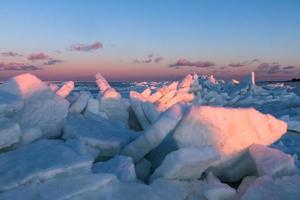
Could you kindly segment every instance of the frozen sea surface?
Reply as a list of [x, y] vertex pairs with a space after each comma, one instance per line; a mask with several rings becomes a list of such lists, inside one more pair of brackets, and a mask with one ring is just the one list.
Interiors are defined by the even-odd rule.
[[[96, 82], [44, 82], [29, 73], [14, 77], [0, 86], [0, 135], [4, 144], [0, 149], [0, 184], [0, 199], [124, 199], [221, 199], [275, 199], [298, 199], [300, 192], [300, 82], [255, 82], [255, 76], [253, 72], [240, 81], [229, 81], [217, 80], [212, 76], [201, 76], [190, 74], [180, 81], [114, 82], [107, 82], [100, 73], [95, 75]], [[16, 102], [7, 93], [15, 95]]]
[[[144, 90], [148, 87], [152, 89], [155, 89], [171, 83], [173, 81], [163, 81], [159, 82], [153, 81], [146, 82], [108, 82], [114, 88], [125, 98], [129, 98], [129, 92], [132, 91], [142, 92]], [[292, 132], [288, 132], [286, 135], [273, 145], [273, 147], [277, 148], [295, 157], [296, 163], [300, 168], [300, 150], [298, 150], [300, 146], [300, 134]], [[288, 91], [293, 92], [299, 96], [300, 96], [300, 82], [258, 82], [255, 84], [268, 88], [278, 88], [283, 87], [288, 89]], [[92, 93], [96, 97], [99, 90], [96, 83], [93, 81], [89, 82], [75, 82], [75, 88], [73, 91], [74, 94], [80, 91], [88, 91]]]
[[[123, 97], [127, 98], [129, 97], [129, 93], [130, 91], [134, 91], [141, 92], [148, 87], [152, 89], [158, 88], [164, 85], [166, 85], [172, 82], [173, 81], [163, 81], [159, 82], [153, 81], [149, 81], [147, 82], [109, 82], [109, 84], [119, 92]], [[80, 91], [87, 91], [91, 92], [94, 96], [96, 96], [99, 90], [95, 81], [78, 81], [76, 82], [75, 83], [75, 89], [72, 91], [76, 93]], [[300, 96], [300, 82], [257, 82], [257, 85], [263, 86], [272, 85], [279, 87], [281, 83], [291, 91], [295, 93], [299, 96]], [[61, 82], [54, 82], [59, 84], [60, 85], [63, 83]]]

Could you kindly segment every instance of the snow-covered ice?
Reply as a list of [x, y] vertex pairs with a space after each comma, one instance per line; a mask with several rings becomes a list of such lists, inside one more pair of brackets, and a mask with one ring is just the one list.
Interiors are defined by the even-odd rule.
[[262, 145], [255, 144], [250, 146], [249, 150], [250, 154], [253, 159], [255, 163], [258, 175], [258, 176], [262, 176], [266, 175], [271, 176], [276, 176], [291, 175], [295, 170], [296, 169], [294, 157], [290, 155], [284, 153], [276, 149], [275, 149]]
[[181, 105], [175, 105], [167, 111], [160, 116], [160, 118], [139, 137], [130, 143], [122, 149], [122, 154], [132, 157], [135, 162], [139, 161], [141, 159], [148, 153], [153, 149], [159, 145], [163, 140], [175, 127], [182, 117], [185, 109], [185, 107]]
[[137, 177], [136, 176], [135, 167], [132, 158], [120, 155], [118, 155], [107, 161], [103, 162], [98, 162], [93, 165], [92, 172], [95, 173], [106, 173], [113, 174], [118, 177], [119, 181], [136, 181]]
[[262, 84], [255, 80], [255, 74], [251, 73], [241, 80], [224, 81], [210, 75], [189, 74], [179, 81], [120, 83], [108, 82], [99, 72], [95, 77], [95, 83], [84, 82], [46, 83], [35, 76], [27, 73], [11, 78], [0, 85], [0, 199], [21, 199], [52, 200], [65, 199], [80, 200], [85, 199], [94, 200], [103, 199], [192, 200], [299, 199], [300, 149], [300, 97], [294, 84]]
[[2, 92], [0, 88], [0, 116], [3, 115], [5, 115], [19, 111], [23, 106], [24, 103], [22, 99], [18, 96], [17, 95], [5, 92]]
[[200, 178], [201, 174], [215, 161], [219, 158], [218, 154], [212, 146], [203, 146], [199, 147], [186, 147], [170, 153], [166, 156], [162, 163], [155, 171], [149, 180], [153, 180], [160, 177], [163, 178], [170, 179], [191, 180]]
[[121, 96], [115, 89], [111, 87], [104, 77], [99, 73], [97, 73], [95, 77], [96, 78], [96, 82], [99, 88], [100, 92], [99, 91], [100, 104], [99, 106], [100, 110], [106, 113], [109, 119], [119, 121], [125, 124], [125, 126], [128, 126], [128, 119], [129, 115], [128, 110], [129, 105], [124, 100]]
[[10, 94], [16, 95], [22, 98], [26, 98], [31, 95], [37, 92], [40, 92], [44, 90], [48, 90], [47, 84], [42, 81], [35, 76], [29, 73], [25, 73], [11, 78], [0, 85], [0, 92], [6, 92]]
[[87, 175], [75, 175], [71, 177], [56, 178], [51, 180], [45, 181], [44, 183], [25, 186], [18, 189], [11, 190], [7, 192], [0, 194], [0, 199], [5, 200], [22, 200], [26, 199], [37, 200], [61, 200], [72, 199], [77, 196], [99, 190], [102, 188], [118, 182], [117, 178], [110, 174], [89, 174]]
[[92, 97], [91, 93], [89, 92], [83, 91], [82, 90], [79, 94], [78, 98], [75, 101], [70, 107], [69, 111], [75, 113], [80, 113], [84, 111], [88, 104], [89, 99], [93, 98]]
[[22, 131], [22, 135], [20, 141], [18, 145], [23, 145], [31, 143], [41, 138], [42, 136], [42, 132], [40, 128], [36, 127], [26, 127], [28, 128], [23, 128]]
[[[180, 148], [190, 146], [200, 147], [204, 145], [212, 145], [220, 155], [220, 160], [216, 163], [214, 163], [214, 171], [218, 176], [222, 176], [223, 179], [228, 179], [235, 182], [244, 176], [249, 172], [243, 167], [242, 171], [238, 172], [239, 165], [242, 164], [241, 159], [247, 159], [247, 156], [242, 156], [251, 144], [259, 144], [270, 145], [280, 138], [286, 131], [287, 127], [286, 123], [277, 119], [270, 115], [265, 115], [251, 108], [239, 108], [241, 109], [201, 106], [194, 105], [190, 109], [176, 129], [173, 136], [176, 142]], [[235, 170], [235, 177], [228, 177], [227, 174], [230, 170], [225, 170], [225, 167]]]
[[21, 129], [19, 125], [14, 121], [10, 119], [3, 117], [0, 116], [0, 149], [6, 148], [10, 146], [19, 142], [21, 138]]
[[79, 155], [75, 152], [66, 146], [65, 146], [63, 142], [54, 140], [40, 140], [40, 141], [27, 145], [16, 150], [0, 154], [0, 192], [8, 190], [31, 183], [40, 183], [52, 178], [69, 176], [88, 173], [91, 169], [93, 160], [89, 155]]
[[265, 176], [258, 178], [254, 181], [252, 183], [241, 198], [241, 200], [264, 200], [268, 199], [277, 200], [298, 200], [300, 195], [300, 175], [295, 175], [293, 176], [286, 176], [275, 179], [271, 177], [267, 176]]
[[73, 114], [68, 116], [65, 122], [63, 130], [64, 133], [62, 137], [66, 139], [71, 138], [77, 138], [82, 141], [88, 146], [92, 147], [99, 151], [99, 155], [106, 156], [112, 156], [118, 154], [122, 147], [132, 140], [135, 134], [134, 132], [128, 129], [119, 127], [107, 120], [103, 118], [100, 120], [91, 119], [78, 114]]
[[92, 98], [90, 98], [87, 103], [87, 106], [84, 112], [84, 115], [88, 117], [98, 116], [102, 117], [106, 119], [108, 119], [108, 117], [106, 113], [104, 112], [100, 112], [99, 104], [99, 100]]
[[52, 138], [61, 135], [62, 131], [63, 122], [68, 112], [69, 106], [69, 102], [63, 98], [57, 95], [50, 91], [47, 91], [39, 93], [33, 95], [25, 101], [24, 107], [20, 111], [16, 113], [13, 117], [16, 121], [20, 123], [21, 126], [30, 127], [39, 127], [42, 131], [43, 136], [48, 138]]

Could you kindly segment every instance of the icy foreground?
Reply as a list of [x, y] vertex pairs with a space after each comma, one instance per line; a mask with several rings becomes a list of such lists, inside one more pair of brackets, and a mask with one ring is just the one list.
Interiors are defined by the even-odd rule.
[[124, 97], [108, 83], [99, 72], [95, 77], [99, 92], [96, 97], [86, 90], [73, 94], [74, 82], [68, 81], [60, 87], [54, 84], [47, 84], [31, 74], [23, 74], [10, 79], [0, 86], [0, 199], [74, 200], [87, 199], [156, 199], [178, 200], [265, 199], [298, 199], [300, 192], [299, 150], [300, 140], [300, 97], [289, 91], [283, 86], [277, 87], [272, 86], [262, 87], [256, 85], [254, 72], [240, 81], [225, 82], [217, 80], [212, 76], [199, 76], [190, 73], [182, 80], [154, 86], [143, 83], [144, 92], [131, 91], [128, 99]]

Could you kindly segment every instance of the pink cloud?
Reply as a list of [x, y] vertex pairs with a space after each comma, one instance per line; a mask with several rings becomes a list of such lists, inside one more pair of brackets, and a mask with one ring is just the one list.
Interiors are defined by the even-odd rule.
[[18, 63], [14, 62], [6, 63], [0, 62], [0, 71], [7, 71], [5, 70], [9, 71], [13, 70], [18, 71], [31, 71], [40, 70], [41, 68], [37, 66], [29, 64], [22, 63]]
[[177, 67], [175, 68], [190, 66], [190, 67], [194, 67], [205, 68], [215, 66], [215, 63], [214, 63], [210, 61], [199, 61], [193, 62], [186, 59], [178, 59], [176, 63], [168, 65], [170, 66], [168, 67]]
[[18, 53], [10, 51], [5, 51], [7, 52], [2, 52], [1, 55], [7, 57], [21, 57], [22, 55]]
[[30, 54], [27, 59], [31, 61], [41, 60], [45, 60], [49, 58], [48, 57], [46, 54], [42, 53], [32, 53], [34, 54]]
[[244, 63], [232, 63], [227, 66], [232, 67], [243, 67], [247, 65]]
[[63, 62], [63, 60], [58, 59], [54, 59], [52, 58], [47, 61], [43, 63], [45, 64], [42, 65], [53, 65]]
[[140, 63], [144, 64], [151, 63], [159, 63], [165, 58], [161, 57], [154, 57], [154, 56], [153, 54], [149, 54], [146, 59], [140, 60], [136, 59], [132, 62], [137, 64]]
[[103, 48], [103, 44], [100, 42], [94, 42], [96, 43], [88, 44], [82, 44], [80, 43], [71, 45], [71, 48], [69, 48], [73, 51], [81, 51], [88, 52], [93, 50], [97, 50], [98, 49]]
[[165, 58], [161, 57], [156, 57], [154, 60], [155, 63], [159, 63]]

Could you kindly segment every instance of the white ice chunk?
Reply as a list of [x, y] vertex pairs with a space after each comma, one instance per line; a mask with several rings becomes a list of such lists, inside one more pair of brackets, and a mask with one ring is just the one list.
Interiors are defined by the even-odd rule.
[[147, 119], [151, 124], [155, 122], [159, 117], [160, 113], [154, 105], [150, 102], [141, 102], [141, 106], [144, 114]]
[[97, 73], [95, 76], [97, 85], [98, 85], [99, 90], [103, 93], [105, 91], [110, 88], [111, 88], [111, 87], [104, 77], [100, 74], [102, 73]]
[[159, 104], [165, 104], [169, 102], [174, 96], [176, 94], [176, 90], [171, 90], [162, 97], [158, 101]]
[[122, 154], [132, 157], [135, 162], [139, 161], [141, 159], [154, 148], [158, 146], [163, 140], [175, 127], [179, 121], [182, 117], [185, 107], [184, 107], [180, 105], [175, 105], [164, 113], [160, 115], [160, 118], [151, 126], [147, 129], [145, 131], [142, 135], [130, 143], [122, 150]]
[[99, 105], [99, 100], [92, 98], [91, 97], [88, 101], [87, 106], [85, 110], [84, 115], [88, 117], [99, 116], [103, 118], [108, 119], [108, 117], [106, 113], [104, 112], [100, 112]]
[[109, 84], [99, 72], [95, 77], [96, 77], [96, 82], [98, 86], [100, 91], [100, 94], [99, 99], [100, 97], [99, 107], [100, 111], [102, 111], [106, 113], [109, 118], [109, 119], [122, 122], [127, 128], [128, 126], [128, 120], [129, 116], [128, 109], [129, 106], [117, 91], [109, 85]]
[[178, 94], [171, 99], [165, 106], [167, 108], [169, 108], [174, 105], [181, 102], [188, 103], [186, 102], [191, 102], [194, 98], [194, 94], [190, 93], [180, 93]]
[[0, 116], [0, 149], [6, 148], [18, 143], [21, 137], [21, 130], [19, 125], [14, 121], [10, 119], [3, 117]]
[[151, 102], [152, 103], [156, 102], [157, 101], [162, 97], [162, 93], [159, 91], [158, 91], [154, 93], [147, 98], [147, 100]]
[[[247, 148], [252, 144], [259, 144], [270, 145], [282, 136], [287, 131], [287, 125], [282, 121], [277, 119], [270, 115], [266, 115], [259, 112], [252, 108], [246, 109], [223, 108], [219, 107], [199, 106], [194, 105], [191, 108], [177, 127], [173, 136], [177, 144], [181, 147], [193, 146], [200, 147], [204, 145], [212, 145], [218, 152], [222, 156], [218, 163], [214, 163], [214, 167], [220, 167], [213, 170], [215, 174], [225, 180], [236, 181], [246, 175], [248, 175], [247, 166], [250, 167], [248, 160], [250, 157], [245, 155]], [[243, 161], [243, 163], [241, 159], [247, 159]]]
[[112, 87], [104, 92], [103, 96], [101, 96], [100, 101], [99, 107], [100, 111], [105, 112], [109, 118], [109, 119], [117, 121], [121, 121], [123, 123], [127, 126], [128, 126], [128, 121], [129, 115], [128, 110], [129, 104], [128, 106], [124, 99], [122, 99], [120, 94], [116, 92]]
[[29, 73], [25, 73], [11, 78], [0, 85], [0, 91], [2, 92], [6, 92], [11, 94], [16, 95], [22, 98], [26, 98], [31, 95], [37, 92], [39, 92], [45, 90], [50, 90], [47, 85], [35, 76]]
[[36, 127], [29, 127], [31, 128], [26, 128], [22, 129], [22, 134], [21, 139], [19, 145], [23, 145], [31, 143], [41, 138], [42, 136], [42, 132], [40, 128]]
[[267, 175], [270, 176], [276, 176], [274, 177], [280, 176], [289, 175], [293, 173], [296, 167], [294, 157], [293, 157], [278, 150], [262, 145], [255, 144], [250, 146], [249, 151], [255, 163], [258, 175], [261, 176]]
[[240, 199], [241, 197], [242, 196], [243, 196], [251, 185], [257, 178], [256, 176], [248, 176], [244, 178], [243, 179], [239, 186], [237, 190], [237, 195], [235, 199]]
[[231, 200], [235, 197], [236, 193], [235, 189], [232, 188], [228, 185], [221, 182], [218, 178], [214, 176], [214, 174], [210, 172], [206, 178], [206, 184], [203, 184], [200, 190], [206, 198], [208, 200]]
[[86, 145], [84, 145], [84, 143], [78, 139], [76, 138], [72, 139], [67, 139], [64, 144], [66, 146], [71, 149], [79, 155], [81, 155], [88, 154], [89, 152]]
[[24, 103], [22, 99], [19, 96], [5, 92], [0, 91], [0, 116], [3, 115], [10, 114], [8, 113], [13, 113], [18, 111], [22, 108]]
[[130, 141], [131, 141], [135, 133], [128, 129], [119, 127], [107, 120], [103, 118], [96, 120], [89, 118], [87, 118], [81, 115], [73, 114], [68, 116], [65, 122], [64, 127], [64, 133], [63, 137], [66, 139], [71, 138], [77, 138], [82, 141], [87, 145], [99, 150], [102, 156], [112, 156], [118, 153], [120, 149]]
[[24, 146], [16, 150], [0, 154], [0, 192], [31, 183], [36, 183], [43, 182], [51, 178], [67, 176], [78, 174], [82, 174], [90, 172], [93, 160], [90, 156], [81, 156], [77, 154], [72, 150], [66, 147], [63, 142], [54, 140], [40, 140], [40, 141]]
[[272, 177], [266, 176], [260, 177], [253, 182], [250, 186], [246, 192], [242, 197], [241, 200], [264, 200], [268, 199], [277, 200], [298, 200], [300, 195], [300, 175], [297, 175], [293, 176], [286, 176], [275, 179], [271, 178]]
[[134, 91], [130, 91], [130, 101], [131, 107], [135, 114], [139, 123], [144, 130], [150, 125], [150, 123], [145, 114], [142, 107], [142, 101], [143, 97], [138, 93]]
[[146, 98], [150, 97], [151, 96], [151, 92], [152, 92], [150, 88], [149, 87], [147, 88], [140, 94]]
[[81, 91], [79, 94], [79, 96], [75, 101], [70, 107], [69, 112], [75, 113], [79, 113], [83, 112], [85, 108], [86, 108], [88, 104], [88, 101], [91, 97], [92, 99], [92, 94], [89, 92], [85, 91]]
[[49, 85], [48, 85], [51, 91], [53, 92], [57, 92], [59, 90], [59, 86], [57, 84], [53, 83], [49, 83]]
[[190, 87], [194, 80], [193, 81], [193, 76], [191, 74], [187, 74], [189, 75], [185, 76], [183, 80], [179, 83], [178, 88], [185, 88]]
[[150, 186], [154, 193], [160, 195], [158, 196], [162, 199], [173, 200], [181, 200], [186, 199], [189, 193], [188, 183], [186, 182], [176, 180], [156, 179]]
[[203, 146], [198, 148], [196, 147], [186, 147], [172, 152], [167, 155], [160, 166], [157, 168], [151, 177], [150, 180], [156, 179], [160, 177], [168, 179], [174, 179], [189, 180], [196, 179], [200, 178], [202, 173], [215, 161], [219, 158], [217, 153], [212, 146]]
[[14, 117], [18, 123], [19, 122], [22, 127], [39, 127], [42, 131], [44, 137], [52, 138], [61, 135], [61, 132], [64, 118], [67, 116], [69, 106], [69, 102], [65, 99], [55, 94], [49, 90], [49, 91], [42, 92], [37, 94], [31, 95], [30, 98], [26, 99], [23, 109], [18, 112]]
[[71, 93], [74, 88], [74, 82], [72, 81], [67, 81], [61, 88], [56, 91], [56, 94], [60, 96], [65, 98]]
[[104, 173], [113, 174], [118, 177], [119, 180], [122, 181], [135, 181], [137, 180], [136, 176], [134, 162], [133, 164], [132, 158], [120, 155], [119, 155], [107, 161], [103, 162], [99, 162], [94, 164], [92, 170], [93, 173]]
[[[112, 184], [97, 191], [84, 194], [72, 199], [73, 200], [81, 200], [85, 199], [92, 200], [132, 200], [136, 199], [141, 200], [161, 200], [160, 196], [150, 187], [144, 184], [133, 182], [120, 182], [122, 183]], [[171, 199], [164, 199], [167, 200], [173, 200]]]
[[110, 174], [92, 174], [88, 175], [81, 175], [63, 178], [58, 178], [47, 181], [41, 184], [35, 185], [31, 185], [19, 188], [0, 194], [0, 199], [7, 200], [11, 199], [16, 200], [22, 200], [26, 199], [37, 200], [61, 200], [72, 199], [77, 196], [99, 190], [104, 187], [117, 183], [118, 181], [116, 177]]

